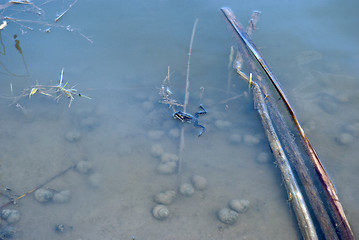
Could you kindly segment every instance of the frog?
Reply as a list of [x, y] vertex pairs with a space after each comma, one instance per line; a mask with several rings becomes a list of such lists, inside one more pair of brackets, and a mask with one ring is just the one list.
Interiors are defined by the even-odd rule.
[[199, 124], [198, 121], [199, 115], [207, 114], [207, 110], [203, 107], [202, 103], [199, 107], [201, 110], [197, 112], [193, 115], [182, 111], [177, 111], [173, 113], [173, 117], [176, 119], [180, 120], [182, 122], [186, 122], [193, 123], [194, 127], [198, 127], [202, 129], [201, 130], [198, 135], [199, 138], [205, 131], [205, 127], [204, 126]]

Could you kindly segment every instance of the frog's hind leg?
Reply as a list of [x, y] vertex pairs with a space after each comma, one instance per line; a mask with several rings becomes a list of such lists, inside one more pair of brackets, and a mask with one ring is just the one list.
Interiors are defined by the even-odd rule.
[[202, 115], [207, 113], [206, 109], [204, 108], [202, 104], [198, 107], [203, 111], [199, 111], [194, 114], [195, 116], [194, 120], [193, 122], [195, 127], [199, 127], [202, 128], [202, 129], [199, 134], [198, 137], [200, 137], [205, 131], [205, 127], [199, 124], [198, 123], [198, 119], [199, 115]]
[[197, 119], [199, 116], [200, 115], [208, 113], [207, 112], [205, 108], [204, 108], [202, 104], [198, 107], [203, 111], [199, 111], [194, 114]]
[[199, 133], [198, 137], [200, 137], [205, 131], [205, 127], [199, 124], [198, 125], [198, 120], [195, 120], [194, 122], [194, 126], [197, 127], [202, 128], [202, 129]]

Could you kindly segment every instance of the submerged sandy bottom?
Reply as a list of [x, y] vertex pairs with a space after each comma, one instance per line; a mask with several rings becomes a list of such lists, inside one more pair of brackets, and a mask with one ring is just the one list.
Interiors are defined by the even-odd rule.
[[[181, 128], [181, 123], [173, 119], [171, 110], [158, 102], [157, 93], [151, 90], [132, 96], [126, 95], [125, 91], [115, 91], [95, 104], [87, 100], [77, 102], [68, 110], [66, 99], [57, 104], [51, 100], [42, 98], [25, 103], [29, 113], [27, 119], [20, 111], [7, 109], [8, 113], [3, 117], [1, 126], [1, 145], [5, 147], [1, 154], [1, 184], [9, 187], [18, 195], [26, 192], [70, 166], [82, 160], [90, 161], [93, 165], [93, 173], [85, 174], [71, 170], [44, 187], [58, 191], [66, 189], [71, 191], [71, 201], [61, 204], [52, 202], [45, 204], [38, 203], [32, 194], [18, 201], [18, 205], [10, 207], [20, 211], [21, 220], [14, 225], [18, 231], [16, 235], [18, 239], [64, 239], [179, 239], [291, 239], [300, 238], [295, 221], [295, 217], [287, 201], [279, 171], [271, 156], [265, 164], [257, 161], [259, 153], [271, 154], [256, 113], [252, 108], [251, 98], [241, 97], [240, 101], [229, 104], [229, 109], [225, 110], [223, 104], [219, 104], [222, 94], [208, 93], [213, 99], [206, 98], [202, 101], [208, 105], [208, 114], [200, 117], [200, 123], [206, 126], [206, 133], [198, 139], [198, 129], [189, 124], [185, 124], [185, 143], [184, 160], [181, 176], [159, 174], [156, 168], [160, 160], [151, 155], [151, 148], [155, 145], [160, 145], [165, 152], [178, 154], [179, 139], [168, 132]], [[170, 216], [162, 222], [152, 217], [151, 210], [154, 205], [153, 194], [170, 189], [176, 190], [179, 182], [189, 182], [192, 175], [199, 175], [207, 178], [208, 186], [204, 191], [196, 191], [192, 197], [179, 196], [169, 207]], [[238, 221], [233, 225], [222, 224], [216, 217], [216, 212], [227, 205], [228, 201], [236, 198], [250, 200], [250, 206], [248, 211], [239, 215]], [[243, 139], [249, 135], [259, 139], [259, 144], [250, 144]], [[65, 224], [65, 232], [59, 233], [53, 229], [59, 224]], [[69, 132], [79, 135], [77, 141], [72, 142], [67, 136]], [[121, 115], [111, 115], [111, 111], [121, 105]], [[231, 140], [231, 135], [242, 136], [238, 142]], [[347, 196], [343, 201], [350, 203], [357, 200]], [[129, 109], [121, 104], [124, 100], [128, 103]], [[226, 124], [219, 124], [217, 120], [226, 121]], [[42, 106], [37, 105], [39, 100], [44, 101]], [[139, 111], [134, 111], [132, 106], [136, 106]], [[330, 142], [336, 145], [334, 137]], [[196, 107], [188, 108], [195, 111]], [[88, 180], [95, 175], [94, 180]]]
[[[25, 120], [19, 112], [11, 112], [2, 119], [2, 134], [1, 143], [5, 150], [1, 154], [1, 184], [11, 187], [14, 193], [21, 194], [40, 184], [78, 161], [85, 160], [93, 163], [94, 172], [98, 177], [95, 181], [96, 187], [92, 186], [89, 180], [90, 174], [84, 174], [71, 170], [44, 187], [56, 190], [69, 189], [72, 193], [70, 202], [61, 204], [52, 202], [45, 204], [38, 203], [32, 194], [18, 201], [18, 205], [10, 207], [20, 211], [21, 219], [16, 225], [18, 239], [35, 239], [39, 237], [49, 239], [129, 239], [133, 236], [137, 239], [228, 239], [236, 238], [247, 239], [288, 239], [298, 235], [293, 217], [285, 198], [278, 170], [270, 159], [269, 163], [259, 163], [255, 160], [259, 151], [269, 151], [261, 132], [255, 131], [244, 132], [239, 134], [254, 134], [262, 141], [260, 145], [253, 146], [243, 143], [230, 143], [228, 136], [233, 133], [240, 133], [235, 127], [238, 123], [230, 121], [234, 116], [232, 110], [227, 112], [219, 105], [209, 108], [208, 118], [204, 116], [201, 121], [207, 128], [207, 132], [200, 138], [196, 137], [198, 129], [189, 124], [185, 125], [186, 133], [185, 159], [180, 180], [187, 183], [193, 174], [204, 176], [208, 182], [208, 187], [202, 191], [196, 191], [192, 197], [179, 196], [169, 207], [170, 217], [162, 221], [154, 219], [151, 214], [151, 209], [155, 204], [152, 198], [155, 193], [170, 189], [177, 189], [179, 178], [175, 175], [161, 175], [155, 170], [160, 160], [150, 155], [150, 148], [155, 144], [160, 144], [165, 151], [177, 154], [179, 139], [170, 137], [167, 130], [180, 127], [181, 123], [173, 120], [170, 110], [154, 101], [154, 108], [148, 111], [141, 109], [142, 102], [135, 98], [128, 100], [129, 105], [137, 106], [143, 112], [156, 117], [152, 119], [144, 119], [136, 118], [137, 113], [129, 109], [122, 108], [124, 118], [109, 114], [108, 110], [124, 99], [130, 99], [124, 94], [110, 105], [79, 102], [68, 109], [65, 102], [58, 105], [50, 100], [46, 109], [50, 106], [51, 111], [43, 112], [30, 103], [28, 107], [33, 115]], [[220, 208], [227, 207], [227, 201], [237, 198], [250, 200], [250, 208], [246, 213], [240, 214], [238, 221], [233, 225], [222, 224], [216, 217], [216, 213]], [[215, 126], [216, 116], [225, 117], [233, 124], [230, 128], [219, 129]], [[65, 136], [69, 131], [78, 132], [82, 137], [76, 142], [69, 142]], [[95, 118], [93, 129], [87, 129], [79, 122], [88, 117]], [[148, 136], [152, 130], [163, 131], [163, 135], [159, 140]], [[53, 230], [57, 224], [65, 224], [65, 233], [58, 233]], [[77, 108], [84, 108], [81, 112]]]

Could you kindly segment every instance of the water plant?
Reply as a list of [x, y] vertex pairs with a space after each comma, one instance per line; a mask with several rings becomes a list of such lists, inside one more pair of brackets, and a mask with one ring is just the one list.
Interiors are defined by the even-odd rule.
[[77, 97], [81, 97], [89, 99], [91, 99], [91, 98], [78, 92], [77, 89], [73, 88], [77, 85], [67, 88], [65, 87], [68, 85], [68, 81], [64, 84], [63, 82], [64, 68], [62, 68], [59, 83], [56, 85], [42, 85], [37, 83], [34, 85], [24, 89], [20, 95], [12, 98], [14, 98], [14, 104], [17, 103], [17, 105], [19, 100], [25, 97], [31, 98], [33, 96], [37, 94], [44, 95], [54, 99], [58, 101], [63, 97], [68, 98], [69, 102], [68, 107], [70, 108], [72, 103], [76, 96]]

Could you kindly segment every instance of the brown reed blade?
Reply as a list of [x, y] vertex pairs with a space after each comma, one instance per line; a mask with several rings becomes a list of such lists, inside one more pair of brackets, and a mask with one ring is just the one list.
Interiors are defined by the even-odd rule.
[[[273, 122], [276, 128], [274, 132], [278, 135], [280, 139], [279, 143], [274, 143], [278, 146], [282, 145], [285, 150], [282, 155], [288, 155], [290, 160], [293, 164], [302, 185], [303, 186], [311, 207], [319, 224], [325, 239], [338, 240], [338, 236], [324, 204], [321, 198], [318, 190], [314, 183], [309, 170], [306, 166], [304, 159], [295, 140], [294, 139], [292, 131], [289, 130], [288, 125], [276, 106], [275, 102], [277, 98], [272, 98], [268, 90], [266, 85], [263, 81], [264, 78], [251, 58], [250, 53], [245, 48], [244, 44], [238, 44], [238, 48], [237, 57], [234, 64], [234, 68], [236, 69], [239, 76], [248, 82], [248, 86], [252, 86], [254, 95], [253, 96], [258, 112], [262, 119], [262, 122]], [[253, 75], [252, 80], [246, 74], [241, 71], [245, 59], [251, 73], [250, 76]], [[288, 199], [294, 199], [295, 193], [287, 190]], [[277, 148], [271, 143], [275, 138], [267, 135], [271, 148]], [[262, 118], [263, 113], [259, 109], [266, 109], [268, 120]], [[270, 132], [269, 124], [263, 124], [266, 135]], [[301, 210], [298, 206], [291, 204], [295, 211]], [[256, 88], [258, 88], [265, 97], [260, 97]], [[279, 157], [274, 154], [277, 162], [283, 162]], [[281, 170], [281, 174], [286, 173]], [[303, 229], [308, 232], [306, 228]], [[283, 179], [287, 179], [284, 176]]]
[[259, 86], [256, 82], [252, 82], [252, 86], [254, 94], [255, 106], [261, 118], [262, 124], [265, 130], [266, 135], [273, 153], [275, 157], [277, 165], [280, 169], [285, 187], [288, 193], [288, 198], [292, 205], [296, 216], [299, 227], [302, 233], [303, 238], [307, 240], [317, 240], [318, 238], [316, 230], [313, 221], [311, 217], [306, 203], [298, 185], [293, 172], [286, 155], [281, 143], [279, 139], [267, 109], [263, 94]]
[[325, 191], [329, 203], [332, 209], [334, 219], [337, 224], [337, 230], [343, 239], [355, 239], [349, 223], [345, 215], [344, 210], [340, 202], [333, 184], [323, 166], [316, 152], [311, 144], [299, 122], [282, 89], [281, 89], [275, 76], [248, 35], [245, 32], [240, 24], [236, 19], [230, 8], [221, 8], [221, 10], [228, 21], [236, 33], [244, 43], [249, 51], [251, 52], [266, 74], [284, 103], [293, 121], [304, 144], [305, 149], [309, 157], [314, 168], [317, 173]]

